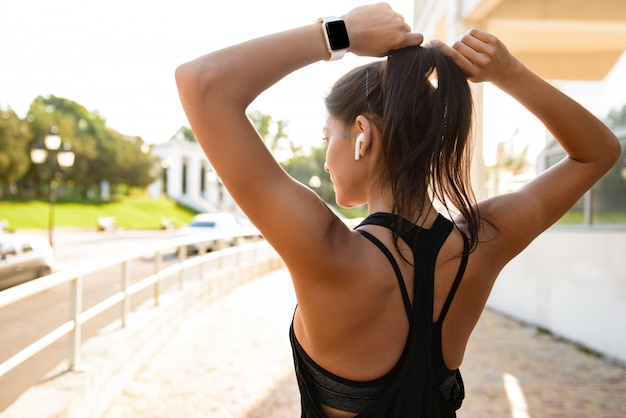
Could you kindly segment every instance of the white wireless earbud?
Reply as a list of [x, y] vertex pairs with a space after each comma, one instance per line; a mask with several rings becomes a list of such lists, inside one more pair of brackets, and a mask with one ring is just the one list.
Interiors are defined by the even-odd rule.
[[358, 161], [360, 158], [360, 150], [362, 143], [364, 139], [364, 133], [360, 133], [357, 137], [356, 139], [355, 146], [355, 152], [354, 159]]

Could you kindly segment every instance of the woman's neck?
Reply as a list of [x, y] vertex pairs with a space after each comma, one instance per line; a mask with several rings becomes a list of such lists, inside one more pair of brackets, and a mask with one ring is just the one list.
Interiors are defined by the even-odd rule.
[[[426, 196], [423, 207], [409, 210], [402, 216], [418, 225], [430, 226], [434, 222], [438, 215], [437, 211], [434, 207], [429, 197]], [[387, 188], [386, 188], [377, 193], [370, 193], [368, 201], [368, 213], [370, 214], [379, 212], [388, 213], [392, 213], [397, 212], [394, 207], [391, 191]]]

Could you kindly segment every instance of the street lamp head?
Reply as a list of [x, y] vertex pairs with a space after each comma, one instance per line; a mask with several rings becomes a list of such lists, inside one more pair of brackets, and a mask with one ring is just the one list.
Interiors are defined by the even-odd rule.
[[[52, 126], [44, 138], [43, 142], [37, 142], [30, 151], [30, 156], [33, 163], [39, 165], [45, 163], [51, 153], [50, 164], [49, 203], [48, 228], [48, 237], [50, 245], [54, 248], [53, 238], [54, 222], [54, 207], [57, 197], [57, 183], [62, 177], [63, 173], [63, 169], [70, 167], [74, 164], [75, 155], [70, 149], [70, 145], [66, 143], [62, 144], [61, 138], [58, 134], [58, 130], [56, 126]], [[53, 157], [56, 157], [56, 165]]]
[[75, 159], [75, 153], [71, 151], [71, 146], [67, 143], [63, 143], [60, 150], [57, 155], [57, 159], [58, 165], [62, 168], [68, 168], [73, 166]]
[[58, 129], [56, 126], [52, 126], [49, 130], [44, 139], [45, 147], [49, 150], [57, 150], [60, 148], [62, 140], [58, 133]]
[[43, 164], [46, 160], [48, 153], [42, 142], [37, 142], [30, 151], [30, 155], [31, 161], [35, 164]]

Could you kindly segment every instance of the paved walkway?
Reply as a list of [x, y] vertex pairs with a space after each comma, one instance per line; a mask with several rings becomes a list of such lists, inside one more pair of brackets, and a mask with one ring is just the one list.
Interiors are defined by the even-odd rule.
[[[123, 394], [110, 408], [104, 418], [201, 418], [291, 418], [299, 416], [299, 402], [288, 338], [288, 327], [296, 303], [286, 270], [280, 270], [245, 285], [207, 307], [203, 312], [189, 319], [126, 388]], [[575, 346], [486, 310], [470, 341], [462, 369], [466, 385], [466, 400], [458, 415], [462, 418], [528, 418], [577, 417], [610, 418], [626, 417], [626, 369], [589, 354]]]

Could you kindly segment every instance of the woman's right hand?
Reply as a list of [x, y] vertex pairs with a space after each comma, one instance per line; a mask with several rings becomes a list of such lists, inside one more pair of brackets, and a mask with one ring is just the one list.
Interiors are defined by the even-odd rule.
[[[541, 233], [553, 224], [571, 208], [595, 182], [599, 180], [615, 163], [619, 157], [621, 149], [616, 137], [605, 125], [586, 109], [527, 68], [509, 52], [503, 43], [493, 35], [477, 29], [473, 29], [466, 33], [450, 47], [439, 41], [431, 41], [431, 45], [453, 60], [472, 82], [489, 81], [516, 100], [541, 121], [567, 154], [566, 158], [540, 174], [517, 191], [500, 195], [481, 201], [478, 205], [485, 227], [480, 238], [479, 253], [483, 253], [488, 265], [498, 271]], [[485, 284], [485, 295], [490, 290], [493, 282]], [[495, 280], [496, 274], [484, 275]]]
[[423, 35], [419, 33], [413, 33], [410, 26], [406, 23], [404, 17], [395, 11], [386, 3], [377, 4], [358, 7], [340, 17], [345, 21], [350, 41], [349, 51], [357, 55], [379, 57], [387, 55], [390, 51], [410, 46], [419, 46], [423, 41]]

